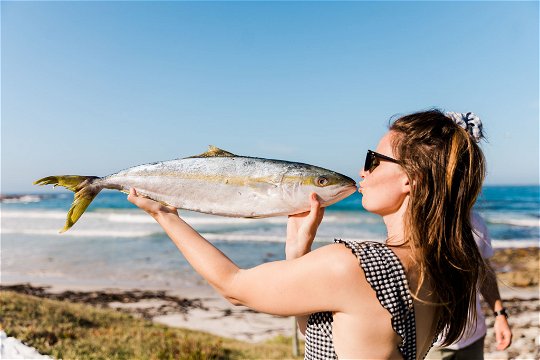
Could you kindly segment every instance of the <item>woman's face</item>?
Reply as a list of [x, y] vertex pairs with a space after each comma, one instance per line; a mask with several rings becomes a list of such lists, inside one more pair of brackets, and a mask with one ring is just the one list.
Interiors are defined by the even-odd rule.
[[[397, 212], [403, 204], [409, 193], [409, 184], [408, 177], [399, 164], [379, 159], [381, 163], [371, 172], [367, 172], [362, 168], [360, 175], [362, 179], [359, 190], [362, 194], [362, 205], [367, 211], [384, 216]], [[392, 147], [392, 141], [396, 134], [390, 131], [383, 136], [378, 145], [375, 152], [382, 154], [395, 159]]]

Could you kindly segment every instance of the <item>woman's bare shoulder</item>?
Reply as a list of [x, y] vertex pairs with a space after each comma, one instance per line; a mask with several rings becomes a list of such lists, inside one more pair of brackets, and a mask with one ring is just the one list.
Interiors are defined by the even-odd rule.
[[309, 254], [313, 255], [313, 260], [321, 263], [327, 270], [331, 272], [333, 277], [337, 279], [336, 281], [342, 281], [350, 285], [368, 285], [366, 278], [361, 266], [359, 258], [355, 255], [353, 251], [342, 243], [336, 243], [320, 247]]
[[323, 262], [327, 270], [327, 276], [333, 283], [333, 301], [337, 304], [336, 309], [338, 313], [355, 316], [361, 314], [365, 317], [366, 313], [373, 312], [378, 314], [382, 313], [380, 304], [376, 297], [374, 290], [369, 283], [363, 270], [359, 259], [351, 248], [342, 243], [329, 244], [311, 252], [315, 256], [313, 260]]

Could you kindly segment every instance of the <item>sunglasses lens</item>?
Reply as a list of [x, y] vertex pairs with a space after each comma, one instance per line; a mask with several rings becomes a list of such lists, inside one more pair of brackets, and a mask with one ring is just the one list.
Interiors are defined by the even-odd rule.
[[364, 168], [364, 171], [368, 172], [372, 172], [380, 163], [376, 156], [373, 152], [369, 151], [367, 152]]
[[372, 170], [370, 170], [372, 165], [373, 155], [368, 151], [366, 155], [366, 157], [364, 166], [364, 170], [365, 172], [369, 172]]
[[370, 173], [374, 171], [376, 167], [380, 166], [380, 160], [377, 158], [376, 154], [371, 151], [368, 151], [365, 162], [364, 169], [365, 172], [370, 172]]
[[380, 164], [381, 160], [387, 161], [399, 164], [401, 164], [402, 161], [394, 159], [394, 158], [368, 150], [364, 166], [364, 171], [370, 173], [374, 171]]
[[372, 157], [371, 166], [369, 171], [372, 172], [380, 165], [380, 162], [378, 158], [374, 155]]

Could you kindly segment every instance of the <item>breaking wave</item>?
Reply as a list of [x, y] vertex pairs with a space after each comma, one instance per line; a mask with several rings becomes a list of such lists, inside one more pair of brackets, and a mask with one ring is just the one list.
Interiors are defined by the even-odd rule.
[[522, 219], [513, 219], [493, 218], [489, 218], [489, 223], [515, 226], [524, 227], [540, 227], [540, 219], [532, 219], [528, 218]]

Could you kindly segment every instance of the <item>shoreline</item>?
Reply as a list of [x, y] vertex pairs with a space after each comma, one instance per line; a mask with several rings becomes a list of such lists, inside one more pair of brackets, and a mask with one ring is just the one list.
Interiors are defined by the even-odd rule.
[[[72, 303], [82, 303], [101, 308], [106, 308], [125, 313], [171, 327], [202, 331], [216, 335], [252, 343], [259, 343], [281, 335], [289, 337], [293, 334], [293, 318], [276, 316], [260, 313], [241, 306], [232, 305], [218, 295], [206, 297], [186, 297], [163, 290], [154, 291], [134, 289], [130, 290], [108, 289], [80, 291], [34, 286], [29, 284], [7, 285], [1, 284], [0, 291], [12, 291], [47, 299], [61, 300]], [[506, 287], [502, 285], [501, 296], [510, 316], [509, 320], [513, 333], [513, 343], [506, 351], [497, 351], [491, 313], [484, 305], [488, 330], [485, 343], [485, 359], [537, 359], [540, 354], [540, 303], [538, 286], [522, 288], [514, 287]]]
[[0, 291], [10, 291], [42, 298], [65, 301], [75, 303], [82, 303], [100, 308], [107, 308], [130, 314], [134, 316], [172, 327], [182, 328], [207, 332], [211, 334], [253, 343], [264, 341], [280, 335], [291, 336], [293, 332], [293, 322], [292, 317], [284, 317], [257, 312], [246, 307], [232, 305], [216, 293], [210, 294], [205, 290], [201, 291], [197, 297], [194, 293], [182, 295], [180, 291], [98, 288], [79, 290], [71, 289], [59, 286], [38, 286], [30, 283], [20, 284], [8, 284], [1, 283]]
[[[71, 290], [80, 291], [119, 290], [133, 290], [166, 291], [173, 295], [195, 297], [220, 297], [213, 288], [202, 278], [196, 272], [183, 279], [181, 275], [173, 280], [164, 279], [160, 281], [130, 280], [111, 278], [105, 279], [98, 276], [82, 278], [78, 277], [74, 273], [71, 277], [31, 273], [25, 274], [6, 272], [3, 267], [0, 276], [0, 285], [29, 284], [40, 287], [47, 287], [52, 292], [59, 292]], [[507, 247], [494, 249], [494, 254], [489, 260], [498, 278], [501, 291], [506, 288], [521, 288], [538, 286], [539, 282], [540, 247]]]
[[[264, 341], [280, 335], [290, 337], [293, 333], [293, 319], [260, 313], [241, 306], [234, 306], [221, 297], [214, 289], [204, 282], [172, 288], [154, 288], [145, 284], [110, 283], [94, 280], [90, 283], [77, 283], [76, 278], [61, 282], [61, 279], [41, 278], [22, 281], [29, 276], [19, 277], [2, 276], [0, 291], [10, 290], [44, 298], [54, 299], [77, 303], [83, 303], [98, 307], [113, 309], [168, 326], [202, 331], [221, 336], [253, 343]], [[513, 346], [502, 352], [496, 350], [491, 313], [486, 310], [488, 330], [485, 345], [486, 359], [533, 359], [540, 358], [540, 298], [538, 282], [539, 247], [521, 249], [495, 249], [495, 255], [490, 259], [497, 274], [501, 295], [510, 315], [509, 321], [514, 333]]]

